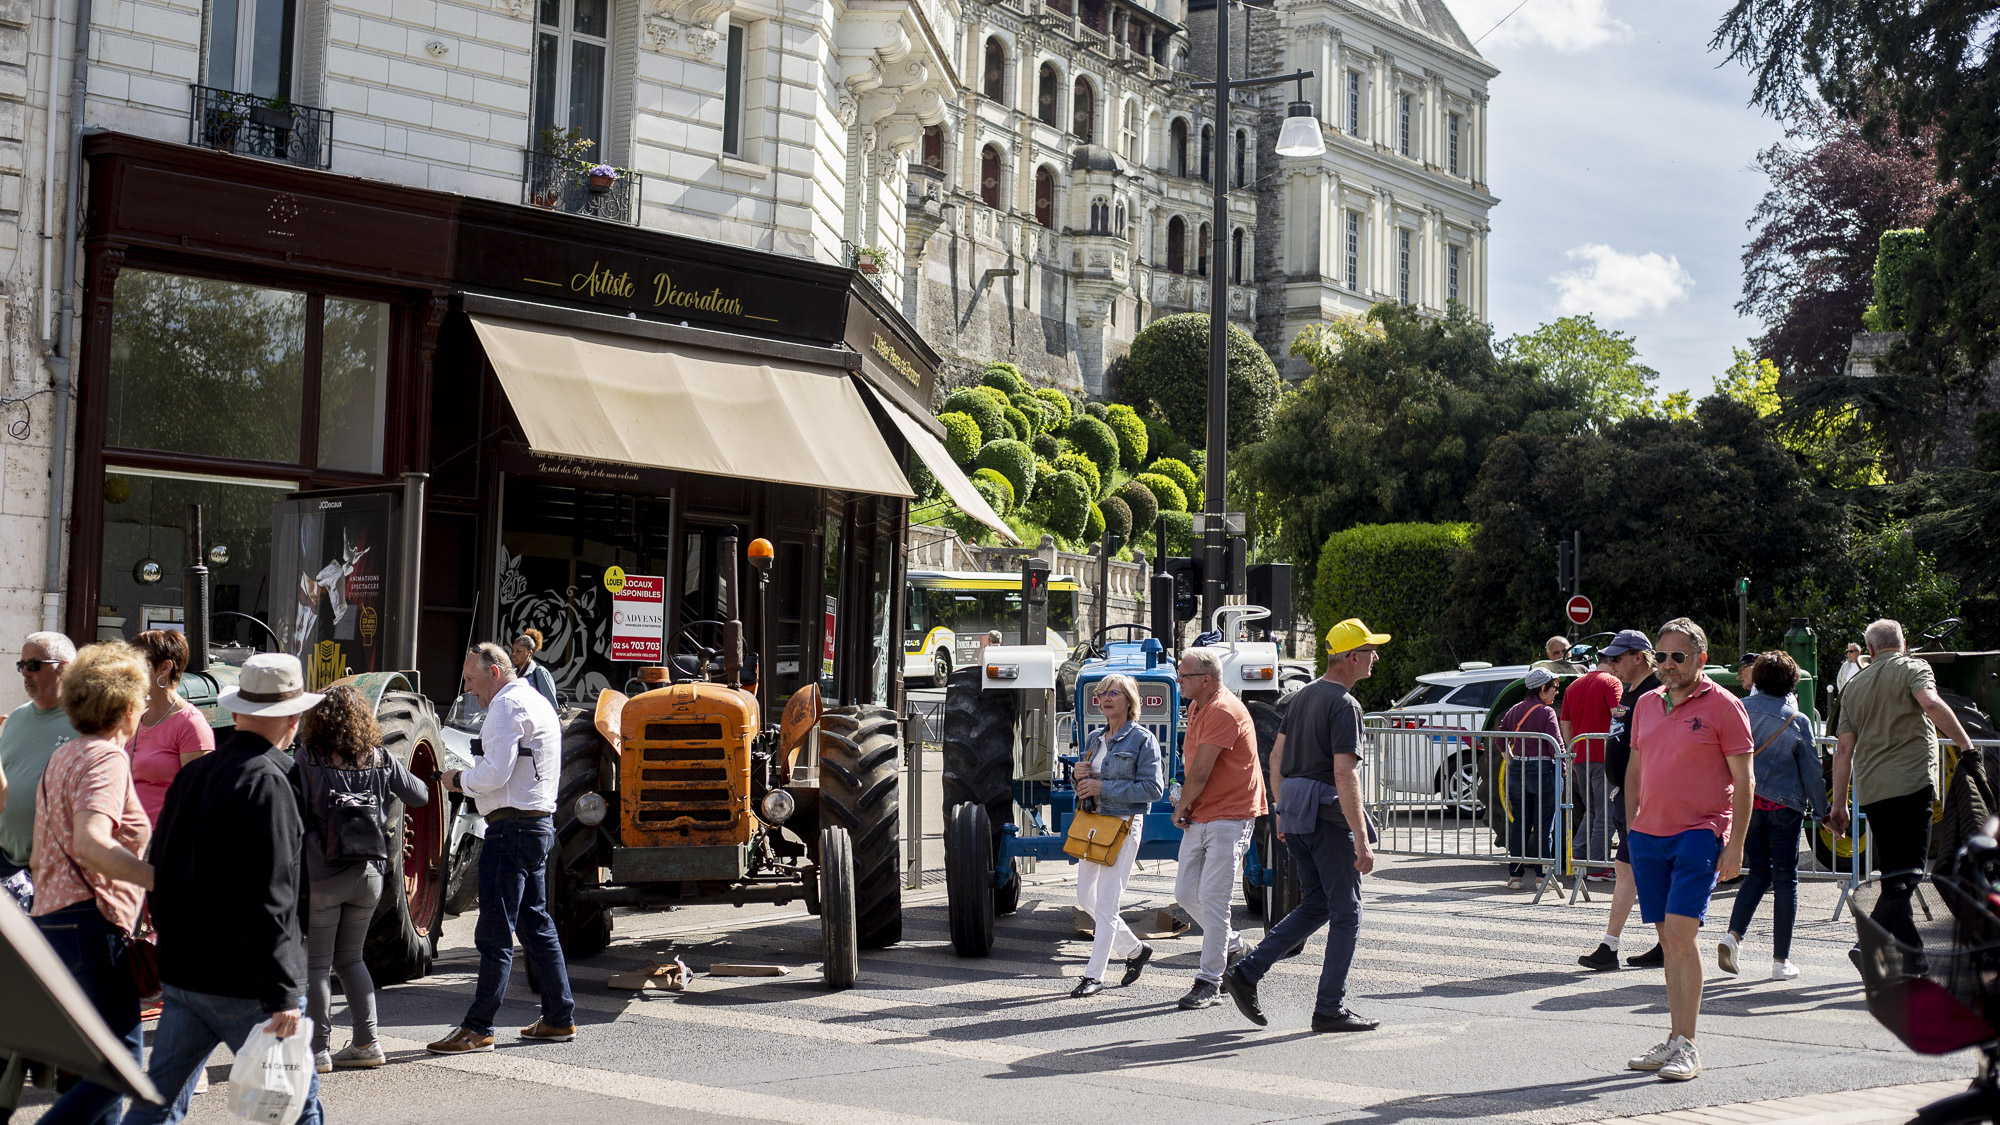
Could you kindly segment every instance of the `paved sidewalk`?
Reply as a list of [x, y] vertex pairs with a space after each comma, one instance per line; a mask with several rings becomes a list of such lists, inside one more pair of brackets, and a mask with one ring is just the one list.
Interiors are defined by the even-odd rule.
[[1760, 1122], [1782, 1122], [1788, 1125], [1869, 1125], [1907, 1122], [1920, 1107], [1967, 1088], [1964, 1081], [1937, 1082], [1880, 1087], [1830, 1094], [1793, 1097], [1636, 1116], [1601, 1119], [1586, 1125], [1749, 1125]]

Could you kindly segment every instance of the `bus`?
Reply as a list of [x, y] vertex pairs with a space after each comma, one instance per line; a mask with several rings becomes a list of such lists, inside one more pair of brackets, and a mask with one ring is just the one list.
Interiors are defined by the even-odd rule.
[[[906, 684], [930, 683], [941, 687], [952, 670], [976, 661], [981, 639], [988, 630], [999, 629], [1006, 644], [1020, 644], [1021, 581], [1017, 573], [912, 570], [907, 575], [908, 622], [905, 637], [904, 675]], [[1045, 643], [1058, 652], [1058, 660], [1067, 658], [1073, 642], [1078, 616], [1079, 581], [1071, 575], [1053, 575], [1050, 579]]]

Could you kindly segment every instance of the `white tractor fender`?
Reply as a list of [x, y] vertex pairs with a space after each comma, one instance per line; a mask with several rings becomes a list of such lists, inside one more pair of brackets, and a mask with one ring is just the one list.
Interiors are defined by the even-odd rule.
[[1056, 654], [1046, 646], [1018, 646], [988, 645], [984, 650], [981, 665], [981, 684], [986, 689], [1052, 690], [1055, 686]]
[[1248, 692], [1278, 692], [1280, 683], [1278, 645], [1274, 642], [1254, 641], [1238, 641], [1204, 648], [1221, 662], [1223, 686], [1239, 695]]

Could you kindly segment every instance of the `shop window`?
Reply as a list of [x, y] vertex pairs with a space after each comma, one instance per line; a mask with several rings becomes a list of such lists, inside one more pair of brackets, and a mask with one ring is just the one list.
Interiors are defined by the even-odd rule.
[[584, 159], [605, 160], [602, 142], [606, 115], [610, 14], [611, 0], [538, 0], [534, 61], [533, 126], [537, 147], [546, 152], [557, 147], [565, 130], [571, 137], [590, 141], [582, 154]]
[[110, 346], [106, 441], [109, 446], [296, 464], [300, 459], [308, 297], [303, 293], [127, 269], [116, 277]]
[[210, 8], [210, 38], [206, 77], [209, 85], [266, 98], [290, 98], [294, 93], [294, 42], [296, 15], [294, 0], [212, 0]]
[[[273, 505], [300, 486], [295, 482], [230, 480], [110, 467], [103, 481], [104, 516], [96, 639], [129, 639], [144, 629], [167, 623], [181, 627], [189, 506], [198, 504], [202, 507], [216, 642], [271, 646], [264, 629], [227, 614], [242, 613], [269, 623], [272, 609], [270, 579]], [[277, 607], [289, 612], [291, 599]]]
[[326, 299], [322, 331], [317, 463], [324, 468], [371, 473], [382, 473], [390, 341], [390, 307], [383, 303], [331, 298]]

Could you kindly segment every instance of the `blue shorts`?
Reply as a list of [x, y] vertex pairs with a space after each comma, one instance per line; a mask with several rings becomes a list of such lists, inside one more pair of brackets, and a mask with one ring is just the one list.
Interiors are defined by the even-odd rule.
[[1699, 923], [1704, 921], [1716, 883], [1723, 840], [1712, 831], [1703, 827], [1669, 836], [1658, 836], [1637, 832], [1626, 833], [1643, 923], [1659, 924], [1670, 914], [1693, 918]]

